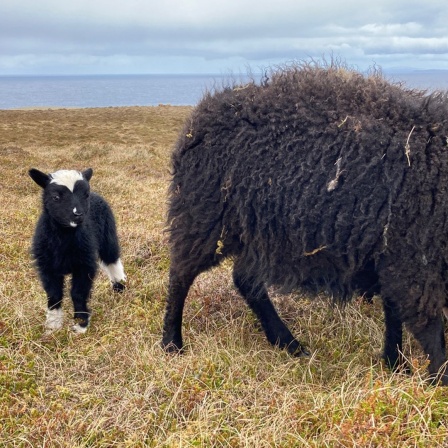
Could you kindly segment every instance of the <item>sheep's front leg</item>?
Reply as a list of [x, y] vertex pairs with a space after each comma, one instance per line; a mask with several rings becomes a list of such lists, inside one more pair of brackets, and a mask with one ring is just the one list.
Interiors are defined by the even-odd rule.
[[90, 314], [87, 304], [90, 297], [94, 277], [96, 273], [90, 273], [86, 270], [73, 272], [72, 279], [71, 295], [74, 308], [74, 317], [75, 323], [72, 328], [76, 333], [85, 333], [89, 324]]
[[47, 309], [45, 326], [48, 332], [57, 330], [61, 328], [63, 324], [63, 314], [62, 309], [63, 289], [64, 277], [55, 275], [51, 272], [40, 271], [40, 276], [43, 287], [47, 295]]

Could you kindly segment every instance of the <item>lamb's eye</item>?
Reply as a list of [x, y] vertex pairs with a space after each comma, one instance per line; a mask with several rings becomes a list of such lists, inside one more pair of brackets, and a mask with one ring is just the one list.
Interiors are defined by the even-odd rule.
[[54, 196], [53, 194], [52, 200], [56, 202], [60, 200], [60, 196], [55, 194]]

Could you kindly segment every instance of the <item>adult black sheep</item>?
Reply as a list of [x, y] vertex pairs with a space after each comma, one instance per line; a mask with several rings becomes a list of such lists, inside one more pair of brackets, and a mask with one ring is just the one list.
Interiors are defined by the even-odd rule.
[[379, 293], [383, 298], [386, 324], [384, 356], [390, 367], [398, 368], [402, 339], [402, 323], [406, 324], [429, 356], [431, 378], [448, 385], [448, 374], [445, 370], [445, 343], [442, 318], [448, 278], [448, 204], [446, 195], [448, 182], [448, 99], [446, 93], [428, 94], [388, 82], [377, 72], [366, 76], [336, 64], [325, 65], [304, 63], [272, 72], [258, 84], [254, 82], [205, 95], [193, 112], [180, 137], [172, 157], [173, 175], [169, 193], [169, 223], [171, 254], [170, 278], [162, 345], [169, 351], [182, 350], [181, 324], [184, 302], [190, 286], [198, 274], [218, 264], [226, 257], [234, 257], [233, 279], [236, 286], [260, 320], [269, 342], [299, 356], [307, 353], [278, 316], [267, 294], [266, 285], [274, 284], [292, 287], [324, 287], [334, 297], [346, 302], [356, 289]]

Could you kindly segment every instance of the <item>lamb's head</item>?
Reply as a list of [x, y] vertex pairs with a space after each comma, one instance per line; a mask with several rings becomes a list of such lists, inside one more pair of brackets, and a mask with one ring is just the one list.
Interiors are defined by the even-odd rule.
[[29, 175], [37, 184], [43, 188], [43, 202], [45, 211], [61, 226], [75, 228], [82, 224], [89, 210], [89, 203], [90, 187], [89, 182], [94, 171], [90, 168], [81, 172], [74, 170], [60, 170], [50, 174], [44, 173], [36, 169], [29, 170]]

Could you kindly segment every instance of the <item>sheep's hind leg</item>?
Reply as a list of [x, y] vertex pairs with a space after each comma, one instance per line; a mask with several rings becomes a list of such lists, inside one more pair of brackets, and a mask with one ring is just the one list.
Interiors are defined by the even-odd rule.
[[264, 284], [256, 282], [255, 277], [244, 270], [244, 262], [237, 260], [234, 265], [233, 276], [234, 283], [237, 288], [251, 309], [259, 319], [268, 341], [273, 345], [286, 350], [292, 355], [297, 357], [306, 356], [310, 354], [304, 346], [294, 338], [290, 331], [278, 315], [269, 297], [268, 293]]
[[440, 381], [442, 385], [448, 386], [448, 375], [446, 361], [446, 356], [444, 330], [443, 321], [441, 317], [437, 317], [428, 321], [424, 329], [418, 332], [411, 330], [421, 345], [424, 351], [429, 357], [430, 363], [428, 368], [431, 382], [436, 383]]

